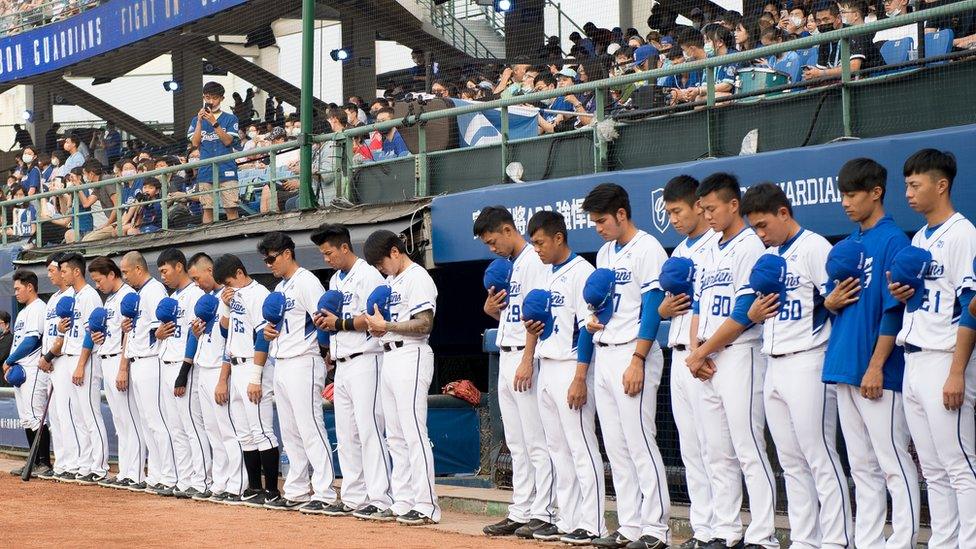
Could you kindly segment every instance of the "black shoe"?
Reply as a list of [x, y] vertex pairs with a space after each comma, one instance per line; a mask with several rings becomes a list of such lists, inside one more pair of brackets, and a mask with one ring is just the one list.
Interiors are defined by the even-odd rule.
[[559, 541], [572, 545], [591, 545], [593, 541], [598, 537], [582, 528], [578, 528], [572, 532], [564, 535], [559, 538]]
[[167, 497], [173, 497], [176, 491], [175, 487], [159, 484], [152, 488], [152, 493], [158, 496]]
[[416, 526], [434, 523], [434, 521], [429, 517], [415, 510], [412, 510], [396, 518], [398, 523], [410, 526]]
[[626, 545], [626, 549], [667, 549], [668, 544], [651, 535], [643, 535], [638, 540], [630, 542]]
[[742, 541], [740, 540], [731, 545], [730, 546], [726, 540], [719, 538], [715, 538], [703, 544], [699, 543], [699, 547], [703, 549], [742, 549]]
[[241, 497], [235, 494], [225, 493], [220, 503], [228, 505], [235, 505], [233, 506], [243, 505], [244, 502], [241, 499]]
[[377, 513], [380, 511], [378, 507], [368, 504], [352, 512], [352, 516], [359, 519], [366, 520], [370, 520], [373, 514]]
[[606, 536], [593, 540], [592, 545], [596, 547], [615, 549], [620, 549], [625, 547], [629, 547], [628, 543], [633, 543], [629, 539], [621, 535], [617, 530]]
[[133, 480], [125, 478], [120, 478], [116, 477], [115, 481], [111, 487], [117, 489], [128, 489], [129, 485], [130, 486], [136, 483]]
[[133, 482], [124, 488], [129, 491], [138, 492], [144, 492], [147, 486], [145, 482]]
[[191, 496], [186, 491], [178, 489], [179, 488], [174, 488], [173, 492], [173, 496], [177, 499], [190, 499]]
[[212, 494], [211, 490], [207, 490], [203, 492], [199, 492], [191, 497], [192, 500], [197, 501], [208, 501]]
[[555, 524], [550, 524], [535, 531], [532, 536], [535, 539], [545, 541], [557, 541], [567, 533], [561, 531]]
[[514, 535], [517, 530], [528, 523], [517, 522], [508, 518], [506, 518], [494, 524], [485, 526], [483, 529], [484, 534], [491, 536], [507, 536]]
[[49, 466], [45, 464], [41, 464], [38, 469], [36, 473], [38, 478], [48, 480], [54, 479], [55, 475], [53, 469]]
[[105, 480], [104, 476], [97, 475], [94, 473], [90, 473], [86, 475], [76, 474], [76, 482], [80, 484], [89, 485], [93, 485], [97, 484], [103, 480]]
[[254, 507], [263, 507], [267, 499], [267, 493], [262, 489], [247, 488], [240, 497], [241, 500], [244, 505]]
[[763, 549], [763, 546], [762, 546], [758, 544], [746, 544], [742, 546], [742, 549]]
[[309, 502], [303, 506], [298, 510], [302, 513], [309, 514], [325, 514], [325, 510], [330, 506], [326, 502], [315, 500]]
[[527, 539], [533, 539], [533, 534], [540, 529], [551, 526], [551, 524], [538, 519], [531, 519], [528, 523], [517, 529], [514, 533], [516, 537]]
[[337, 501], [333, 503], [326, 505], [322, 513], [325, 515], [334, 517], [345, 516], [349, 516], [353, 513], [354, 509], [346, 505], [342, 501]]
[[218, 503], [222, 503], [224, 498], [229, 495], [227, 492], [216, 493], [212, 494], [208, 500], [210, 502]]
[[100, 487], [111, 488], [115, 488], [117, 483], [119, 482], [119, 479], [111, 478], [112, 477], [107, 477], [101, 481], [97, 483]]
[[62, 482], [71, 483], [77, 483], [77, 473], [67, 472], [69, 471], [65, 471], [54, 475], [55, 480]]
[[397, 517], [394, 512], [390, 509], [381, 510], [373, 505], [368, 505], [354, 512], [353, 511], [353, 516], [359, 519], [381, 522], [390, 522], [395, 521]]
[[693, 537], [681, 544], [675, 547], [675, 549], [700, 549], [704, 547], [707, 542], [703, 542]]
[[309, 502], [307, 502], [290, 500], [278, 495], [270, 499], [264, 504], [264, 508], [274, 510], [298, 510]]

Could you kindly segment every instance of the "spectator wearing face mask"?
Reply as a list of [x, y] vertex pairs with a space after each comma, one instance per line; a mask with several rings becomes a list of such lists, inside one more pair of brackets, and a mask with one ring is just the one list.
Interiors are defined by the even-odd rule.
[[[907, 38], [912, 38], [916, 48], [918, 44], [917, 24], [913, 23], [899, 27], [895, 27], [879, 31], [875, 34], [874, 43], [880, 43]], [[908, 7], [908, 0], [884, 0], [883, 4], [885, 13], [884, 18], [891, 18], [900, 16], [909, 12]]]
[[[569, 115], [560, 113], [566, 111], [573, 111], [573, 105], [567, 100], [567, 96], [560, 96], [552, 100], [548, 107], [549, 111], [543, 111], [537, 120], [541, 133], [554, 133], [571, 129], [574, 122]], [[556, 88], [564, 88], [575, 84], [579, 74], [574, 70], [566, 66], [554, 75]], [[549, 78], [542, 79], [546, 84], [548, 89]], [[551, 78], [551, 75], [544, 75]]]
[[38, 163], [38, 159], [36, 150], [32, 145], [24, 148], [21, 157], [23, 164], [21, 171], [21, 184], [25, 191], [27, 196], [30, 196], [41, 191], [41, 185], [42, 175]]
[[[65, 217], [67, 221], [64, 225], [68, 230], [64, 234], [64, 242], [71, 243], [75, 241], [74, 231], [70, 230], [77, 222], [80, 235], [82, 238], [94, 229], [94, 220], [92, 212], [92, 207], [98, 207], [99, 197], [91, 190], [85, 190], [65, 196], [64, 205]], [[85, 168], [74, 168], [65, 181], [65, 188], [70, 189], [90, 182], [85, 174]], [[73, 214], [77, 210], [81, 214], [75, 218]]]
[[[94, 229], [85, 235], [82, 240], [87, 242], [113, 238], [117, 237], [117, 214], [115, 210], [116, 205], [124, 206], [119, 209], [123, 216], [123, 221], [126, 221], [127, 206], [135, 202], [135, 195], [141, 188], [141, 180], [125, 182], [122, 186], [122, 196], [117, 193], [114, 185], [98, 187], [95, 193], [102, 211], [93, 212], [93, 221]], [[87, 183], [94, 183], [104, 179], [102, 164], [90, 159], [83, 168], [83, 175]], [[129, 176], [138, 174], [135, 162], [127, 159], [121, 162], [119, 176]]]
[[[657, 69], [659, 65], [660, 52], [652, 46], [645, 45], [638, 48], [634, 51], [633, 63], [632, 67], [634, 72], [645, 72]], [[635, 91], [648, 83], [643, 81], [627, 84], [621, 91], [618, 100], [619, 105], [626, 105]]]
[[[382, 135], [380, 151], [374, 153], [375, 160], [382, 160], [400, 157], [408, 156], [410, 152], [396, 127], [385, 131]], [[392, 108], [386, 108], [381, 110], [377, 114], [377, 122], [385, 122], [393, 119], [395, 113]]]
[[[678, 38], [678, 43], [682, 52], [683, 62], [701, 61], [707, 58], [707, 54], [704, 48], [705, 43], [702, 34], [692, 29], [684, 28]], [[673, 98], [675, 103], [683, 103], [695, 101], [700, 94], [700, 87], [705, 84], [703, 69], [688, 72], [683, 87], [679, 87], [674, 91]]]
[[[135, 235], [156, 232], [161, 229], [162, 221], [162, 211], [160, 202], [152, 202], [138, 205], [130, 210], [130, 218], [124, 229], [126, 235]], [[153, 177], [148, 177], [143, 182], [142, 190], [136, 197], [139, 202], [144, 202], [159, 199], [161, 187], [159, 180]]]
[[360, 119], [359, 114], [360, 110], [358, 106], [350, 103], [343, 106], [342, 111], [346, 119], [346, 123], [348, 127], [352, 128], [360, 126], [365, 124]]
[[[963, 12], [927, 20], [924, 25], [926, 34], [946, 29], [953, 31], [953, 47], [959, 49], [971, 49], [976, 48], [976, 15], [972, 12]], [[924, 9], [942, 6], [954, 3], [959, 0], [932, 0], [924, 3]]]
[[[818, 6], [814, 14], [818, 24], [818, 30], [822, 33], [846, 27], [864, 25], [864, 17], [868, 12], [866, 3], [861, 0], [851, 0], [838, 5], [833, 3]], [[881, 65], [883, 61], [871, 34], [861, 34], [850, 37], [850, 65], [852, 72]], [[817, 66], [805, 68], [803, 72], [803, 79], [808, 79], [825, 77], [834, 78], [841, 78], [840, 41], [820, 45]]]
[[[300, 149], [287, 151], [277, 154], [274, 176], [277, 180], [275, 186], [278, 211], [285, 211], [286, 204], [289, 199], [298, 196], [300, 184], [299, 178], [300, 168]], [[270, 187], [267, 183], [262, 189], [259, 208], [261, 213], [272, 212]], [[270, 137], [273, 144], [285, 143], [288, 138], [283, 128], [276, 128], [271, 132]], [[273, 175], [269, 172], [269, 179]]]
[[[31, 238], [35, 234], [36, 228], [34, 223], [37, 218], [37, 214], [35, 206], [29, 202], [21, 202], [12, 209], [12, 226], [8, 226], [6, 229], [7, 236], [14, 240], [19, 240]], [[10, 186], [8, 195], [10, 199], [17, 200], [22, 200], [26, 198], [26, 192], [18, 182]]]
[[780, 19], [779, 28], [784, 31], [789, 39], [793, 39], [805, 37], [811, 35], [806, 31], [807, 15], [805, 8], [799, 4], [794, 4], [790, 9], [787, 17]]

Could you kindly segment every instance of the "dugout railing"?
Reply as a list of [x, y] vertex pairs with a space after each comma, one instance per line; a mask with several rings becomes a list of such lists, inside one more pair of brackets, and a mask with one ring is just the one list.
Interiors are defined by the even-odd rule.
[[[820, 132], [834, 138], [858, 138], [868, 118], [879, 127], [865, 133], [910, 131], [902, 113], [913, 105], [899, 104], [900, 112], [886, 113], [884, 104], [871, 103], [864, 90], [874, 94], [895, 90], [915, 101], [914, 88], [906, 88], [904, 82], [936, 83], [939, 76], [957, 80], [961, 74], [976, 74], [976, 49], [914, 60], [887, 67], [851, 71], [850, 42], [853, 37], [976, 10], [976, 0], [963, 1], [778, 44], [641, 73], [629, 74], [542, 92], [430, 112], [418, 112], [392, 120], [321, 135], [304, 134], [299, 141], [258, 148], [158, 170], [0, 201], [0, 239], [7, 244], [11, 209], [32, 206], [40, 213], [40, 199], [72, 195], [71, 229], [80, 241], [78, 217], [90, 213], [79, 209], [78, 193], [111, 186], [119, 196], [125, 182], [267, 154], [271, 213], [278, 211], [275, 182], [296, 178], [278, 173], [276, 156], [295, 147], [303, 148], [303, 172], [314, 173], [308, 160], [312, 146], [329, 147], [335, 154], [332, 177], [338, 197], [357, 203], [387, 202], [459, 191], [506, 181], [506, 169], [515, 154], [524, 159], [536, 152], [551, 164], [553, 148], [559, 144], [575, 173], [566, 173], [566, 166], [546, 166], [539, 179], [691, 160], [686, 153], [670, 156], [659, 154], [691, 143], [702, 150], [700, 158], [734, 154], [727, 134], [736, 117], [760, 125], [778, 117], [786, 119], [780, 149], [811, 144], [812, 126], [805, 132], [790, 125], [791, 108], [812, 110]], [[835, 42], [840, 41], [841, 78], [835, 80], [817, 79], [792, 83], [785, 89], [720, 97], [715, 91], [717, 67]], [[607, 90], [703, 69], [708, 93], [702, 102], [646, 111], [644, 120], [635, 121], [633, 111], [625, 119], [612, 122], [607, 109]], [[594, 123], [569, 132], [509, 140], [509, 108], [566, 95], [595, 92]], [[500, 144], [441, 151], [428, 151], [426, 126], [430, 121], [500, 109]], [[942, 88], [927, 87], [926, 114], [914, 123], [921, 130], [974, 122], [970, 86], [959, 86], [956, 80]], [[365, 163], [354, 161], [353, 140], [395, 128], [414, 126], [418, 134], [418, 151], [409, 157]], [[43, 242], [43, 219], [34, 219], [29, 235], [39, 247]], [[216, 208], [220, 208], [219, 184], [210, 190], [188, 193], [188, 199], [210, 193]], [[133, 204], [170, 203], [168, 183], [163, 179], [161, 197]], [[162, 229], [169, 229], [169, 208], [161, 207]], [[304, 196], [314, 196], [310, 180], [302, 178]], [[742, 113], [724, 106], [731, 102], [751, 106]], [[114, 205], [117, 220], [128, 206]], [[648, 145], [639, 145], [642, 139], [660, 140]], [[739, 142], [741, 135], [734, 134], [730, 140]], [[669, 135], [654, 135], [661, 128]], [[823, 121], [821, 111], [832, 115]], [[116, 235], [124, 234], [120, 223]]]

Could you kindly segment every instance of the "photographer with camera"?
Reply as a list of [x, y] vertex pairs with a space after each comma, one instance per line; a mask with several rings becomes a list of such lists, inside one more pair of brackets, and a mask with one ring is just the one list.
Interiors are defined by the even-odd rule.
[[[193, 147], [200, 150], [200, 159], [204, 161], [208, 159], [232, 153], [240, 142], [238, 118], [232, 114], [221, 111], [220, 106], [224, 98], [224, 87], [218, 83], [212, 81], [206, 83], [203, 88], [203, 106], [191, 123], [187, 134]], [[233, 159], [217, 164], [217, 178], [220, 188], [220, 204], [224, 209], [228, 220], [236, 219], [238, 215], [238, 179], [237, 164]], [[212, 165], [206, 165], [199, 168], [197, 176], [200, 191], [211, 189], [215, 179]], [[203, 208], [202, 223], [212, 223], [215, 218], [213, 199], [212, 195], [200, 195], [200, 202]]]

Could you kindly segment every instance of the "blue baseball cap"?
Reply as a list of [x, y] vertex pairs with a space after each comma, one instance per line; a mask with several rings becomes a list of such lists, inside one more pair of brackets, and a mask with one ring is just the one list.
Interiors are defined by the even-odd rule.
[[286, 308], [286, 296], [281, 292], [271, 292], [264, 300], [262, 308], [262, 315], [265, 320], [271, 324], [277, 326], [283, 320]]
[[383, 284], [375, 288], [368, 297], [366, 309], [368, 314], [372, 315], [375, 311], [375, 307], [378, 306], [384, 319], [388, 321], [390, 320], [389, 302], [392, 290], [389, 285]]
[[494, 288], [496, 293], [504, 289], [507, 293], [510, 288], [510, 281], [513, 269], [513, 265], [510, 260], [503, 258], [495, 258], [486, 269], [483, 280], [484, 288], [487, 290]]
[[26, 380], [26, 371], [21, 365], [14, 363], [16, 364], [11, 364], [6, 376], [6, 380], [14, 387], [20, 387]]
[[156, 309], [156, 318], [162, 323], [176, 322], [179, 308], [179, 304], [177, 300], [171, 297], [164, 297], [159, 302]]
[[778, 302], [781, 307], [785, 303], [787, 290], [786, 281], [788, 270], [785, 258], [777, 254], [764, 254], [758, 260], [750, 273], [749, 284], [756, 292], [764, 295], [771, 294], [778, 294]]
[[120, 314], [124, 317], [131, 319], [133, 319], [137, 317], [139, 313], [140, 299], [140, 295], [134, 291], [125, 295], [120, 302]]
[[858, 278], [863, 286], [865, 279], [868, 253], [865, 247], [861, 242], [850, 239], [846, 239], [837, 243], [828, 254], [826, 264], [826, 270], [830, 282], [841, 282], [850, 278]]
[[613, 313], [613, 298], [616, 276], [613, 270], [605, 268], [599, 268], [590, 274], [585, 283], [583, 290], [583, 298], [600, 323], [606, 325]]
[[659, 282], [663, 290], [673, 295], [679, 295], [683, 294], [693, 298], [694, 291], [695, 267], [693, 260], [683, 257], [671, 257], [664, 262], [659, 278]]
[[533, 289], [524, 297], [522, 305], [522, 320], [535, 321], [543, 322], [544, 328], [540, 338], [543, 340], [547, 339], [552, 333], [554, 324], [554, 319], [551, 309], [551, 292], [541, 289]]
[[927, 250], [913, 246], [909, 246], [901, 250], [893, 257], [890, 269], [892, 282], [907, 285], [914, 289], [914, 293], [905, 304], [907, 312], [913, 312], [921, 306], [924, 296], [924, 281], [932, 260], [932, 254]]
[[318, 302], [318, 311], [326, 310], [337, 316], [341, 315], [344, 302], [344, 294], [337, 290], [328, 290], [321, 296]]
[[64, 319], [73, 319], [75, 300], [73, 296], [62, 296], [56, 305], [56, 313], [59, 318]]
[[214, 295], [207, 293], [200, 297], [194, 307], [194, 315], [202, 321], [208, 324], [216, 319], [219, 306], [219, 299]]
[[653, 46], [649, 45], [641, 45], [634, 52], [635, 65], [641, 65], [649, 59], [659, 56], [660, 52]]
[[88, 327], [91, 332], [96, 333], [105, 332], [107, 325], [107, 310], [102, 307], [96, 307], [91, 313], [88, 320]]

